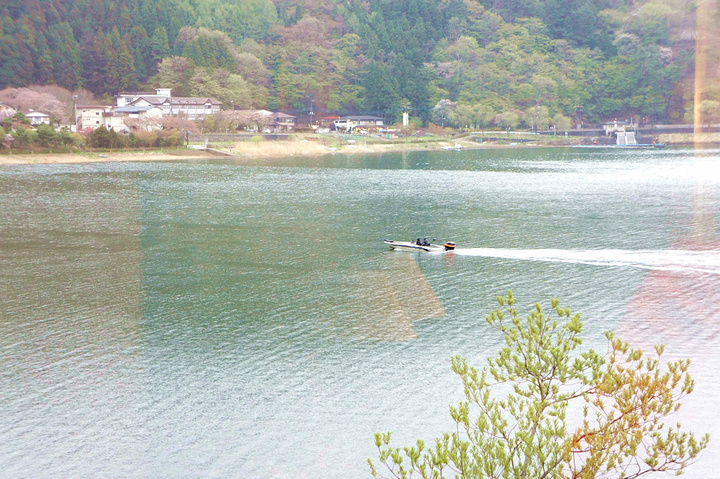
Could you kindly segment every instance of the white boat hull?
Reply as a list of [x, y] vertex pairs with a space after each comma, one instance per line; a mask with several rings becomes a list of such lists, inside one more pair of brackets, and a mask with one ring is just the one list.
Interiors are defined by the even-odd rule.
[[408, 251], [420, 251], [441, 253], [451, 251], [454, 247], [454, 243], [446, 243], [446, 245], [428, 244], [418, 244], [415, 242], [408, 242], [389, 240], [384, 240], [384, 243], [388, 245], [395, 250]]

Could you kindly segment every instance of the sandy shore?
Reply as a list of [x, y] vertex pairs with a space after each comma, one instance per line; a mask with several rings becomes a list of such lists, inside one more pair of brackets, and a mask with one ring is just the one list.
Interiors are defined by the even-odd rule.
[[[438, 150], [445, 146], [451, 146], [455, 143], [448, 141], [413, 142], [393, 141], [382, 143], [359, 141], [353, 143], [339, 142], [325, 144], [317, 141], [297, 140], [293, 141], [267, 141], [255, 143], [247, 142], [237, 142], [228, 147], [220, 148], [222, 151], [230, 153], [241, 158], [278, 158], [292, 156], [315, 156], [338, 153], [345, 154], [379, 154], [391, 152]], [[465, 149], [470, 149], [483, 147], [478, 143], [466, 139], [459, 141]]]
[[[347, 143], [328, 145], [316, 141], [295, 140], [291, 141], [265, 141], [254, 143], [245, 141], [219, 145], [211, 151], [188, 149], [157, 151], [124, 151], [100, 153], [67, 153], [49, 154], [45, 153], [31, 154], [0, 154], [0, 165], [37, 164], [70, 163], [164, 161], [195, 159], [216, 158], [225, 157], [239, 159], [292, 157], [297, 156], [317, 156], [329, 154], [379, 154], [388, 152], [421, 151], [437, 150], [459, 143], [465, 149], [520, 148], [534, 146], [529, 144], [505, 145], [481, 144], [469, 140], [420, 142], [401, 142], [375, 143], [358, 142], [351, 144]], [[548, 145], [534, 145], [535, 147]]]
[[431, 148], [421, 145], [406, 146], [402, 145], [345, 145], [341, 147], [329, 147], [313, 142], [291, 141], [268, 141], [255, 144], [247, 142], [239, 142], [232, 146], [223, 145], [209, 152], [200, 150], [188, 149], [161, 151], [145, 151], [93, 153], [23, 154], [0, 155], [0, 165], [74, 163], [164, 161], [211, 158], [233, 158], [240, 159], [263, 158], [277, 158], [299, 156], [316, 156], [336, 153], [353, 154], [365, 154], [380, 153], [392, 151], [405, 151], [439, 149], [439, 145]]
[[126, 151], [102, 153], [69, 153], [47, 154], [24, 154], [0, 155], [0, 165], [27, 164], [79, 163], [110, 162], [166, 161], [193, 158], [211, 158], [216, 156], [202, 151], [186, 150], [178, 150], [176, 151], [140, 151], [126, 152]]
[[[0, 154], [0, 165], [74, 163], [164, 161], [217, 158], [222, 157], [239, 159], [268, 158], [278, 158], [300, 156], [317, 156], [329, 154], [378, 154], [390, 152], [423, 151], [437, 150], [458, 144], [465, 149], [498, 149], [556, 147], [568, 146], [565, 142], [489, 143], [480, 144], [466, 137], [458, 139], [439, 139], [415, 142], [402, 140], [383, 143], [359, 141], [352, 143], [338, 141], [334, 143], [303, 140], [250, 142], [244, 141], [217, 145], [213, 151], [187, 149], [152, 151], [124, 151], [100, 153], [16, 154]], [[660, 135], [660, 141], [667, 144], [708, 146], [720, 144], [720, 134], [703, 134], [701, 138], [696, 138], [692, 135]]]

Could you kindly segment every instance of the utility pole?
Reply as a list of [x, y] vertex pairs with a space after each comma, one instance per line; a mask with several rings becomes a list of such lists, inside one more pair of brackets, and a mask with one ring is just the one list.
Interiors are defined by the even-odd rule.
[[579, 126], [581, 130], [582, 130], [584, 126], [583, 121], [583, 116], [584, 110], [582, 106], [578, 105], [576, 108], [576, 114], [580, 123]]
[[72, 95], [73, 101], [73, 121], [75, 126], [75, 130], [77, 133], [78, 127], [77, 112], [76, 108], [76, 104], [78, 96], [76, 95]]

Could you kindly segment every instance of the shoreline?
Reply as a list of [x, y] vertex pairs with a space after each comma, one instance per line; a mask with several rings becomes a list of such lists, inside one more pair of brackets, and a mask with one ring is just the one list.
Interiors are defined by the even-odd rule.
[[[274, 159], [286, 157], [319, 156], [333, 154], [379, 154], [397, 152], [426, 151], [440, 151], [459, 144], [462, 150], [523, 149], [546, 148], [568, 148], [576, 145], [567, 141], [549, 142], [521, 141], [508, 143], [502, 142], [478, 143], [466, 138], [446, 138], [415, 142], [405, 141], [390, 141], [386, 143], [360, 140], [354, 143], [343, 143], [339, 140], [332, 143], [305, 139], [256, 142], [242, 141], [213, 146], [208, 150], [185, 148], [174, 150], [158, 150], [55, 153], [30, 153], [0, 154], [0, 165], [61, 164], [80, 164], [110, 162], [138, 162], [199, 160], [223, 158], [237, 160], [264, 159]], [[691, 134], [675, 137], [661, 135], [660, 142], [672, 147], [720, 147], [720, 135], [706, 134], [699, 142], [694, 142]]]
[[[68, 153], [30, 153], [0, 154], [0, 165], [61, 164], [77, 164], [115, 162], [135, 162], [174, 161], [223, 158], [237, 160], [266, 159], [274, 159], [286, 157], [317, 156], [335, 154], [351, 155], [356, 154], [379, 154], [395, 152], [428, 151], [441, 151], [443, 146], [454, 146], [451, 142], [439, 141], [431, 145], [423, 143], [419, 144], [396, 143], [392, 144], [367, 144], [344, 145], [340, 147], [328, 147], [315, 142], [301, 141], [268, 141], [257, 144], [245, 144], [234, 147], [211, 147], [210, 151], [195, 149], [127, 151]], [[463, 150], [559, 147], [567, 147], [567, 145], [532, 145], [520, 143], [512, 145], [488, 144], [473, 144], [473, 142], [463, 142]]]
[[218, 156], [203, 151], [183, 150], [174, 151], [154, 150], [147, 150], [143, 151], [123, 151], [99, 153], [95, 152], [73, 153], [44, 153], [0, 154], [0, 165], [58, 164], [78, 164], [108, 162], [132, 162], [165, 161], [205, 158], [214, 158]]

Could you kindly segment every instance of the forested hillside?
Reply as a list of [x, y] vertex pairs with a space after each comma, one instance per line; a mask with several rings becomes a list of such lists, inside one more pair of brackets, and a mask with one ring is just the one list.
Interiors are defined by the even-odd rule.
[[229, 107], [274, 109], [295, 113], [318, 112], [378, 114], [394, 122], [406, 108], [420, 120], [480, 127], [502, 119], [503, 126], [516, 126], [522, 119], [531, 126], [546, 126], [552, 118], [597, 121], [609, 118], [643, 117], [661, 121], [683, 122], [691, 96], [694, 37], [693, 3], [683, 0], [332, 0], [321, 2], [298, 0], [5, 0], [0, 6], [0, 88], [55, 84], [71, 90], [84, 88], [96, 95], [169, 86], [175, 95], [215, 96]]

